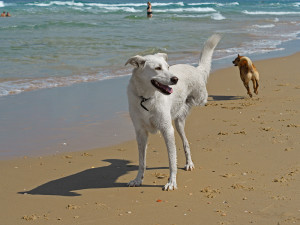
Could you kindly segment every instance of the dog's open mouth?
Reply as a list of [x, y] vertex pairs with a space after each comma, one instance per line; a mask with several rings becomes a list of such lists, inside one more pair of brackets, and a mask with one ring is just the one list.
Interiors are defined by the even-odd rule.
[[164, 85], [155, 80], [151, 80], [152, 85], [158, 89], [158, 90], [164, 94], [169, 95], [172, 93], [173, 93], [173, 89], [170, 87], [166, 85]]

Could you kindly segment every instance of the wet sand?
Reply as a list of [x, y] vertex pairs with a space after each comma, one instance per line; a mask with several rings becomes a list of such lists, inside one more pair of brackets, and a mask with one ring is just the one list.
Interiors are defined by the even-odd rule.
[[25, 157], [0, 161], [0, 212], [1, 224], [9, 225], [22, 224], [102, 224], [123, 225], [158, 224], [162, 225], [181, 224], [221, 224], [225, 225], [258, 224], [300, 224], [299, 174], [300, 124], [299, 114], [300, 106], [300, 79], [298, 65], [300, 61], [300, 52], [291, 56], [254, 62], [261, 76], [259, 94], [251, 99], [247, 96], [236, 67], [218, 70], [211, 75], [208, 82], [209, 101], [207, 106], [193, 109], [186, 122], [186, 133], [191, 145], [192, 156], [196, 169], [190, 173], [183, 170], [185, 162], [183, 148], [179, 137], [176, 133], [176, 142], [178, 150], [178, 190], [167, 192], [161, 190], [168, 178], [168, 160], [164, 142], [160, 134], [152, 135], [149, 140], [147, 159], [148, 170], [146, 171], [143, 187], [128, 188], [125, 184], [136, 176], [138, 162], [136, 141], [131, 141], [104, 148], [39, 157]]
[[26, 155], [29, 156], [40, 156], [51, 155], [57, 153], [79, 151], [83, 149], [89, 149], [109, 146], [133, 139], [134, 135], [133, 127], [128, 114], [128, 108], [126, 92], [126, 88], [130, 76], [116, 79], [110, 79], [98, 82], [76, 84], [68, 87], [61, 87], [28, 92], [17, 95], [5, 96], [0, 98], [0, 106], [1, 110], [0, 121], [0, 158], [8, 158]]

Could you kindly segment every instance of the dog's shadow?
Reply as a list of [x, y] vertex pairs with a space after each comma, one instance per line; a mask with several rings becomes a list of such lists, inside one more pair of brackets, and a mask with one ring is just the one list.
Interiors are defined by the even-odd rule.
[[[128, 172], [137, 170], [139, 166], [134, 166], [128, 165], [131, 161], [116, 159], [108, 159], [103, 161], [111, 163], [110, 165], [102, 167], [88, 169], [78, 173], [45, 183], [29, 191], [25, 192], [19, 192], [19, 194], [44, 195], [72, 196], [80, 196], [81, 194], [75, 192], [79, 190], [90, 189], [108, 188], [123, 187], [127, 187], [127, 183], [119, 183], [115, 181], [123, 175], [127, 174]], [[149, 168], [152, 169], [166, 169], [164, 168]], [[158, 187], [155, 185], [147, 185], [149, 186]], [[147, 186], [146, 184], [142, 186]]]
[[246, 98], [242, 96], [230, 96], [214, 95], [209, 95], [209, 99], [210, 98], [212, 99], [207, 101], [221, 101], [236, 100], [240, 100]]

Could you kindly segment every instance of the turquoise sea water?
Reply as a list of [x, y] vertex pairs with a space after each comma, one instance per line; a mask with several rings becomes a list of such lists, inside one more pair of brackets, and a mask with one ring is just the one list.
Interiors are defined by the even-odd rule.
[[0, 2], [0, 11], [9, 11], [13, 16], [9, 18], [0, 18], [0, 97], [15, 94], [21, 94], [28, 91], [65, 86], [69, 86], [75, 83], [92, 82], [130, 74], [131, 69], [123, 66], [127, 59], [136, 54], [147, 54], [159, 52], [167, 52], [171, 63], [184, 62], [192, 63], [196, 62], [203, 42], [213, 33], [222, 33], [223, 38], [214, 55], [214, 60], [226, 58], [230, 61], [237, 53], [244, 54], [261, 54], [274, 51], [284, 51], [280, 44], [288, 41], [295, 40], [300, 32], [300, 2], [293, 0], [244, 0], [240, 1], [230, 0], [218, 0], [214, 1], [202, 0], [174, 1], [170, 0], [158, 0], [152, 2], [153, 18], [146, 18], [146, 1], [135, 0], [113, 1], [84, 0], [64, 1], [18, 0], [5, 0]]

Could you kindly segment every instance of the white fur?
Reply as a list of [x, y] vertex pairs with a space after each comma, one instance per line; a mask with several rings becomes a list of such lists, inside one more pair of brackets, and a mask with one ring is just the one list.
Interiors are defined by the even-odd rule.
[[[174, 129], [172, 125], [172, 120], [175, 121], [176, 128], [182, 140], [186, 158], [185, 170], [194, 170], [194, 165], [192, 161], [189, 144], [184, 131], [185, 119], [193, 105], [206, 105], [208, 94], [206, 88], [207, 80], [210, 72], [212, 56], [214, 50], [220, 39], [220, 35], [212, 35], [205, 44], [198, 66], [194, 67], [186, 64], [178, 64], [169, 67], [166, 54], [160, 53], [154, 55], [140, 56], [135, 56], [129, 59], [125, 65], [129, 63], [134, 67], [127, 91], [129, 104], [129, 112], [136, 132], [139, 154], [139, 170], [136, 178], [128, 183], [129, 186], [140, 186], [142, 183], [146, 166], [146, 154], [148, 133], [155, 133], [159, 130], [164, 137], [169, 157], [170, 175], [168, 183], [164, 186], [163, 190], [172, 190], [177, 189], [176, 177], [177, 171], [177, 158], [174, 134]], [[175, 77], [179, 78], [177, 84], [172, 86], [174, 92], [169, 95], [165, 95], [152, 85], [151, 80], [155, 80], [165, 85], [171, 85], [175, 83], [170, 80]], [[141, 105], [142, 97], [149, 100], [142, 103], [146, 110]]]

